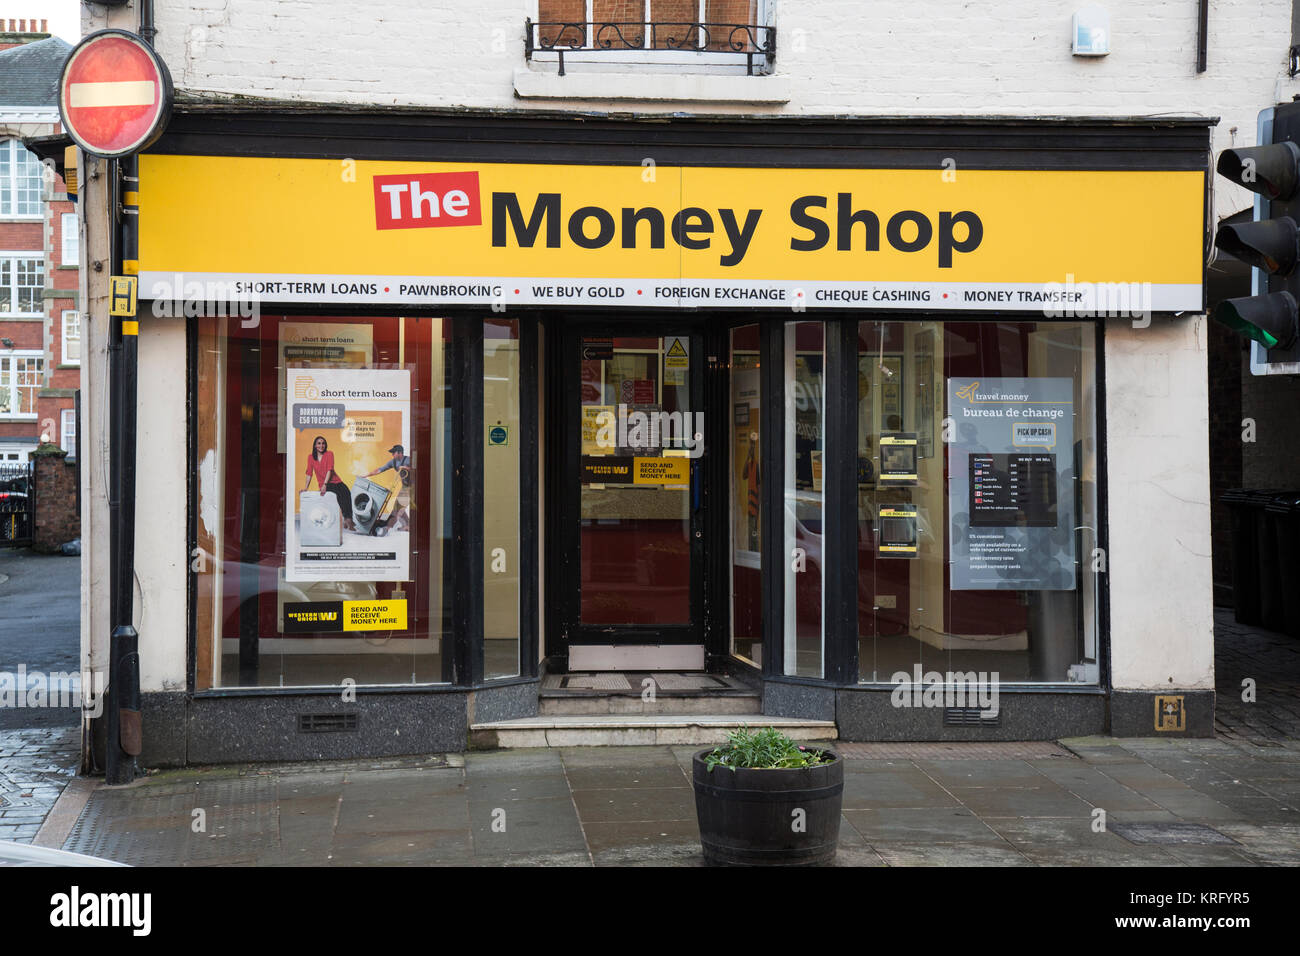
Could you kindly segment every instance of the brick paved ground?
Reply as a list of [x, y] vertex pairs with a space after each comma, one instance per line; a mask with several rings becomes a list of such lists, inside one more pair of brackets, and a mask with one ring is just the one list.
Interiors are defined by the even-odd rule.
[[31, 843], [51, 809], [74, 774], [79, 760], [80, 728], [54, 728], [0, 730], [0, 841]]
[[[1281, 634], [1235, 623], [1231, 609], [1215, 609], [1216, 734], [1221, 738], [1248, 743], [1261, 747], [1277, 747], [1283, 741], [1300, 740], [1300, 640]], [[1255, 702], [1243, 701], [1243, 679], [1254, 679]]]

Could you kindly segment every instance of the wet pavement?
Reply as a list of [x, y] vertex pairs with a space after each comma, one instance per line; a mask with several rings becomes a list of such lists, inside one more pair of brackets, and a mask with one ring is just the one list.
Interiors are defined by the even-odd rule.
[[[125, 788], [96, 788], [62, 848], [140, 865], [548, 865], [553, 866], [702, 865], [689, 768], [694, 746], [501, 751], [341, 764], [227, 767], [160, 772]], [[908, 758], [847, 757], [838, 865], [1182, 866], [1300, 864], [1300, 745], [1262, 748], [1220, 740], [1080, 738], [1050, 757], [1019, 744], [983, 745], [981, 758], [964, 758], [949, 744], [913, 744]]]
[[73, 778], [80, 752], [80, 728], [53, 727], [0, 731], [0, 841], [31, 843], [67, 785]]

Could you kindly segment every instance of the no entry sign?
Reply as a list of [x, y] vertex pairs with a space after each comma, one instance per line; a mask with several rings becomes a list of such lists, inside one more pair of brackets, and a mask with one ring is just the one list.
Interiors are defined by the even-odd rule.
[[108, 158], [121, 157], [145, 148], [161, 134], [170, 115], [172, 92], [170, 75], [164, 63], [140, 37], [126, 31], [104, 30], [87, 36], [73, 49], [65, 63], [60, 84], [60, 110], [64, 127], [81, 148], [89, 153]]

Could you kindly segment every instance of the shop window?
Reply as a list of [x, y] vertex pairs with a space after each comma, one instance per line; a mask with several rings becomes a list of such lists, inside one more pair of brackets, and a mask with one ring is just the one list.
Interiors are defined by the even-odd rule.
[[858, 401], [857, 476], [859, 681], [873, 683], [924, 680], [1012, 683], [1097, 683], [1098, 575], [1092, 572], [1092, 554], [1098, 543], [1096, 435], [1096, 326], [1088, 323], [863, 321], [858, 326]]
[[784, 472], [783, 547], [780, 555], [784, 569], [783, 673], [788, 676], [822, 677], [824, 672], [823, 527], [824, 518], [823, 479], [825, 440], [824, 370], [825, 366], [824, 327], [821, 322], [806, 321], [785, 323]]
[[521, 468], [520, 399], [521, 376], [520, 335], [519, 320], [489, 320], [484, 322], [483, 359], [484, 465], [483, 469], [484, 555], [484, 675], [488, 679], [518, 676], [520, 672]]
[[0, 354], [0, 417], [35, 419], [37, 394], [43, 386], [44, 374], [44, 359], [41, 352], [34, 351], [18, 351]]
[[553, 59], [555, 50], [566, 51], [566, 63], [690, 63], [707, 66], [734, 66], [745, 72], [751, 68], [749, 54], [756, 55], [754, 62], [763, 63], [761, 57], [772, 45], [772, 29], [768, 25], [766, 0], [537, 0], [537, 14], [530, 39], [530, 54], [541, 60]]
[[61, 315], [62, 325], [62, 363], [69, 365], [80, 365], [80, 350], [81, 332], [80, 313], [76, 310], [63, 310]]
[[761, 411], [760, 346], [759, 325], [753, 324], [734, 329], [730, 333], [730, 427], [731, 466], [730, 483], [731, 582], [732, 608], [731, 653], [757, 666], [762, 666], [762, 588], [761, 575], [762, 509], [760, 423]]
[[18, 317], [36, 317], [42, 315], [42, 294], [44, 286], [43, 259], [38, 253], [27, 255], [0, 255], [0, 314]]
[[0, 141], [0, 217], [11, 218], [39, 217], [42, 213], [43, 164], [16, 139]]
[[451, 595], [447, 557], [452, 526], [450, 448], [452, 431], [446, 360], [451, 321], [425, 317], [264, 317], [255, 328], [244, 328], [239, 319], [199, 319], [195, 437], [198, 478], [196, 510], [198, 597], [196, 616], [196, 687], [407, 685], [451, 681]]

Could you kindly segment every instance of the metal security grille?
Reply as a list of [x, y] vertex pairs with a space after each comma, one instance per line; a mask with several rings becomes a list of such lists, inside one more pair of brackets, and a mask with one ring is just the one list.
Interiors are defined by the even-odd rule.
[[0, 463], [0, 547], [24, 546], [31, 543], [33, 528], [34, 488], [32, 463]]
[[983, 710], [978, 707], [949, 707], [944, 709], [944, 726], [973, 726], [996, 727], [1001, 726], [1001, 710], [995, 716], [985, 716]]
[[359, 716], [355, 713], [329, 713], [325, 714], [299, 714], [298, 723], [299, 732], [306, 733], [337, 732], [354, 732], [358, 730], [359, 722]]

